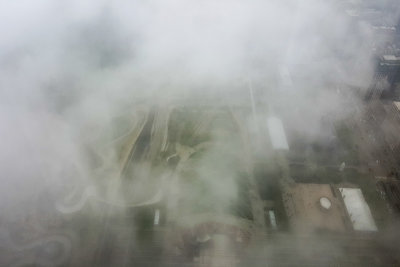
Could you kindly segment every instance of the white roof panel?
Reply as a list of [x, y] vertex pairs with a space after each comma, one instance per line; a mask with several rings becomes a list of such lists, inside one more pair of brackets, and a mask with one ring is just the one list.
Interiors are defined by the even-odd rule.
[[267, 124], [270, 137], [272, 145], [274, 149], [279, 149], [288, 150], [289, 148], [288, 141], [287, 143], [286, 135], [284, 130], [283, 125], [280, 119], [276, 117], [269, 117], [267, 120]]
[[347, 210], [353, 225], [354, 230], [365, 231], [377, 231], [377, 228], [369, 207], [364, 198], [362, 192], [359, 188], [339, 188]]
[[400, 60], [400, 57], [398, 57], [394, 55], [383, 55], [383, 59], [389, 61], [393, 61]]

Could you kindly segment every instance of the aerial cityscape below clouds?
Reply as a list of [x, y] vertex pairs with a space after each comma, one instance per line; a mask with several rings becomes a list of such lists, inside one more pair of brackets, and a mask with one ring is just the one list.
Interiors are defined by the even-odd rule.
[[400, 234], [398, 227], [400, 196], [400, 20], [398, 3], [394, 0], [264, 1], [223, 0], [79, 1], [18, 0], [0, 3], [0, 165], [2, 185], [0, 189], [0, 266], [337, 266], [398, 266]]

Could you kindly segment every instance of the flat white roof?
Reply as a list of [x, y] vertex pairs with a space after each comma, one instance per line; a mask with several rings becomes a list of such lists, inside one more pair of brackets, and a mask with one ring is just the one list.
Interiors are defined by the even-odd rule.
[[400, 111], [400, 102], [396, 101], [393, 101], [394, 105], [396, 106], [399, 111]]
[[383, 55], [383, 59], [389, 61], [393, 61], [400, 60], [400, 57], [398, 57], [394, 55]]
[[161, 210], [157, 209], [155, 211], [154, 221], [154, 225], [158, 225], [159, 223], [160, 215], [160, 211]]
[[365, 231], [377, 231], [377, 228], [369, 207], [364, 198], [362, 192], [359, 188], [339, 188], [346, 207], [348, 213], [352, 222], [353, 228], [354, 230]]
[[276, 117], [269, 117], [267, 120], [267, 124], [270, 137], [272, 145], [274, 149], [279, 149], [288, 150], [289, 148], [285, 133], [283, 126], [283, 125], [280, 119]]

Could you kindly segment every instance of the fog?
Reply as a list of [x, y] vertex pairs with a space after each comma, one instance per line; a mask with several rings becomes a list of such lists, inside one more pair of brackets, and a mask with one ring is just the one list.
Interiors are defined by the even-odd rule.
[[[0, 2], [0, 157], [1, 183], [0, 190], [1, 264], [13, 266], [31, 265], [44, 266], [86, 266], [98, 264], [98, 254], [106, 254], [106, 248], [96, 248], [96, 241], [77, 241], [82, 230], [109, 221], [111, 217], [120, 217], [125, 230], [138, 223], [129, 219], [129, 208], [162, 201], [176, 217], [194, 216], [204, 206], [213, 205], [213, 212], [222, 213], [237, 197], [238, 186], [234, 180], [220, 177], [235, 177], [253, 167], [246, 159], [253, 148], [263, 160], [272, 158], [272, 152], [263, 152], [261, 146], [269, 147], [263, 124], [268, 114], [275, 114], [282, 119], [289, 138], [298, 135], [328, 143], [334, 134], [333, 121], [347, 118], [356, 112], [362, 101], [357, 95], [366, 91], [373, 77], [373, 47], [378, 41], [371, 26], [348, 15], [344, 10], [358, 7], [362, 1], [348, 1], [286, 0], [282, 1], [240, 0], [197, 1], [191, 0], [79, 1], [18, 0]], [[185, 118], [195, 126], [189, 144], [158, 141], [154, 136], [172, 136], [170, 122], [174, 109], [201, 109], [206, 114]], [[49, 238], [63, 234], [69, 236], [71, 259], [39, 257], [33, 251]], [[153, 116], [160, 129], [153, 126], [151, 143], [142, 154], [129, 152], [132, 145], [129, 135], [137, 129], [146, 129], [146, 122]], [[244, 108], [246, 115], [213, 115], [214, 110]], [[78, 250], [84, 247], [87, 255], [96, 254], [97, 260], [80, 264]], [[203, 181], [201, 185], [178, 185], [179, 176], [186, 176]], [[385, 8], [395, 18], [398, 13], [394, 4], [387, 0], [378, 8]], [[182, 159], [173, 171], [165, 162], [177, 155]], [[177, 196], [181, 193], [191, 200], [177, 208]], [[247, 131], [252, 142], [247, 149], [241, 138]], [[132, 167], [121, 167], [125, 159], [134, 162]], [[214, 199], [202, 198], [203, 190], [210, 192]], [[190, 158], [204, 149], [199, 162]], [[191, 205], [199, 198], [205, 202], [195, 208]], [[260, 247], [252, 250], [256, 256], [263, 253]], [[274, 248], [269, 248], [267, 255], [277, 255]], [[248, 130], [239, 130], [240, 119]], [[199, 142], [204, 134], [209, 145]], [[118, 117], [123, 117], [122, 125], [115, 122]], [[135, 179], [120, 178], [130, 175]], [[333, 244], [332, 250], [341, 250]]]

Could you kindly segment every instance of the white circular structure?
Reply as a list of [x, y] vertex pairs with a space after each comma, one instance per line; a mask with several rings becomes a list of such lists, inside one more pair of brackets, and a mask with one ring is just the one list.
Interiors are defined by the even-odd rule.
[[330, 200], [326, 197], [321, 197], [319, 201], [320, 204], [323, 209], [328, 210], [330, 209], [332, 204]]

